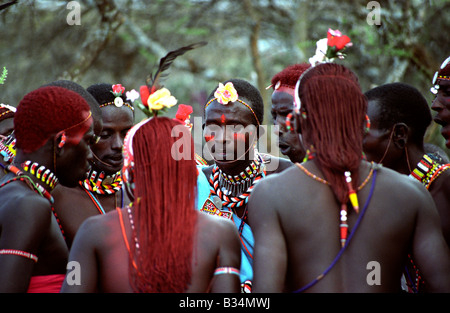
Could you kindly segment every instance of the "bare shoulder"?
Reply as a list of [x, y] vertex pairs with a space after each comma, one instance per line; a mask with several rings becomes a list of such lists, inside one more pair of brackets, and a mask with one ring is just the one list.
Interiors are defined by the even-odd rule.
[[377, 171], [377, 185], [381, 189], [388, 191], [397, 197], [401, 196], [406, 194], [409, 197], [413, 197], [415, 196], [420, 197], [431, 198], [427, 190], [420, 182], [415, 179], [411, 178], [406, 175], [402, 174], [388, 168], [379, 165], [376, 167]]
[[261, 156], [266, 167], [267, 173], [268, 175], [282, 172], [293, 165], [293, 164], [290, 160], [283, 158], [278, 157], [268, 154], [264, 153], [260, 153]]
[[75, 236], [74, 240], [86, 240], [96, 244], [99, 243], [103, 243], [107, 241], [112, 237], [114, 237], [120, 232], [119, 227], [119, 221], [118, 214], [116, 210], [115, 210], [103, 215], [98, 215], [92, 216], [86, 219], [81, 225]]
[[280, 191], [285, 190], [287, 182], [298, 177], [298, 170], [291, 161], [290, 165], [284, 168], [284, 170], [280, 172], [276, 172], [272, 174], [267, 176], [263, 179], [258, 182], [252, 192], [252, 196], [250, 198], [250, 202], [255, 194], [265, 194], [268, 192], [267, 196], [273, 196], [274, 193]]
[[219, 236], [223, 236], [228, 234], [228, 235], [233, 233], [236, 231], [234, 223], [230, 220], [221, 217], [215, 216], [201, 212], [198, 212], [199, 223], [200, 231], [204, 231], [205, 233], [209, 233], [210, 235], [215, 234]]
[[[42, 197], [33, 191], [27, 189], [22, 192], [16, 192], [8, 194], [4, 197], [0, 195], [2, 199], [2, 204], [0, 204], [0, 208], [2, 219], [6, 218], [7, 219], [11, 218], [16, 222], [24, 221], [22, 223], [28, 224], [27, 229], [33, 225], [37, 225], [43, 223], [50, 223], [52, 214], [51, 211], [51, 206], [48, 200]], [[8, 192], [5, 187], [5, 191]]]

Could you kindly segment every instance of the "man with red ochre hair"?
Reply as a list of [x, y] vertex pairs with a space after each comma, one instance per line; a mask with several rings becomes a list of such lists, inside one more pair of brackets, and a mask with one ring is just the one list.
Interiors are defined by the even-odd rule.
[[[135, 126], [128, 132], [124, 145], [124, 165], [123, 170], [124, 188], [135, 201], [128, 206], [103, 215], [99, 215], [88, 218], [80, 227], [70, 252], [69, 260], [79, 262], [81, 269], [81, 284], [71, 284], [67, 280], [63, 286], [61, 292], [239, 292], [240, 247], [238, 234], [232, 222], [195, 211], [197, 172], [194, 156], [193, 141], [188, 129], [180, 122], [164, 117], [154, 117], [145, 120]], [[191, 146], [191, 149], [172, 149], [176, 146], [181, 147]]]
[[89, 166], [89, 161], [92, 157], [89, 145], [94, 136], [90, 108], [84, 99], [76, 93], [60, 87], [41, 87], [25, 95], [19, 104], [14, 119], [14, 131], [16, 138], [16, 155], [12, 164], [5, 168], [8, 172], [0, 181], [0, 230], [0, 292], [58, 292], [64, 278], [68, 256], [68, 249], [57, 218], [52, 212], [53, 199], [50, 193], [57, 183], [70, 187], [76, 186], [79, 180], [83, 178]]
[[[280, 72], [274, 75], [271, 80], [271, 84], [268, 88], [273, 87], [271, 112], [274, 122], [274, 124], [279, 126], [278, 132], [279, 140], [278, 144], [281, 153], [289, 157], [292, 162], [301, 162], [305, 155], [305, 150], [297, 133], [293, 132], [293, 125], [286, 125], [286, 119], [289, 114], [292, 113], [294, 98], [294, 91], [296, 83], [305, 70], [309, 69], [311, 64], [305, 63], [301, 64], [296, 64], [288, 66]], [[293, 119], [289, 118], [287, 123], [289, 124], [293, 123]]]
[[311, 148], [311, 156], [307, 161], [287, 169], [281, 174], [268, 177], [260, 182], [253, 191], [249, 204], [249, 215], [255, 240], [253, 292], [401, 292], [401, 276], [410, 250], [427, 283], [427, 292], [450, 292], [450, 252], [443, 236], [438, 213], [431, 195], [419, 182], [390, 169], [365, 161], [362, 157], [362, 146], [366, 125], [367, 100], [361, 90], [356, 75], [342, 65], [327, 63], [313, 66], [302, 75], [295, 94], [295, 114], [299, 115], [300, 127], [304, 144]]
[[77, 188], [68, 189], [62, 186], [55, 189], [55, 208], [60, 218], [66, 234], [66, 242], [70, 248], [76, 233], [83, 221], [90, 216], [106, 213], [129, 203], [129, 199], [122, 189], [122, 177], [120, 172], [123, 162], [122, 150], [124, 138], [127, 132], [134, 124], [134, 108], [131, 101], [127, 99], [125, 88], [119, 84], [100, 83], [92, 85], [86, 89], [88, 94], [93, 100], [102, 117], [102, 128], [99, 134], [99, 140], [91, 146], [93, 157], [90, 170]]

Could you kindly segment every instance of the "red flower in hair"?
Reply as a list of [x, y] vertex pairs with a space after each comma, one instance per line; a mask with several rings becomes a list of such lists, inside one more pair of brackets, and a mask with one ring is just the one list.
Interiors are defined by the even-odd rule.
[[188, 120], [190, 116], [193, 112], [192, 106], [183, 104], [179, 104], [178, 109], [176, 115], [176, 119], [177, 119], [182, 122], [184, 122], [187, 118]]
[[117, 97], [117, 96], [121, 96], [125, 90], [125, 86], [124, 88], [121, 84], [114, 84], [116, 85], [112, 85], [112, 90], [113, 94]]
[[148, 107], [148, 99], [150, 95], [150, 92], [147, 86], [145, 85], [144, 85], [140, 87], [139, 92], [140, 90], [140, 95], [142, 103], [145, 107]]
[[351, 40], [348, 36], [344, 35], [338, 30], [336, 30], [328, 29], [327, 37], [328, 41], [327, 42], [328, 46], [332, 47], [336, 47], [337, 51], [341, 50], [346, 47], [352, 45]]

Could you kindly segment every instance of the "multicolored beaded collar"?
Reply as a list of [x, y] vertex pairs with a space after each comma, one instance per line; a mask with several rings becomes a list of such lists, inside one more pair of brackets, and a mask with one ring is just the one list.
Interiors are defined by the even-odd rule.
[[122, 176], [120, 171], [113, 175], [107, 175], [103, 172], [98, 173], [97, 171], [91, 170], [88, 174], [86, 179], [80, 182], [80, 184], [83, 188], [101, 195], [109, 194], [113, 194], [121, 189], [122, 183]]
[[239, 99], [238, 93], [237, 92], [232, 82], [229, 82], [224, 85], [220, 83], [214, 94], [214, 98], [210, 99], [206, 104], [204, 110], [214, 101], [216, 101], [223, 105], [226, 105], [231, 102], [238, 102], [242, 104], [249, 109], [255, 118], [259, 127], [260, 123], [260, 122], [256, 114], [250, 105]]
[[209, 181], [211, 189], [211, 194], [216, 195], [222, 200], [222, 206], [230, 208], [238, 208], [248, 203], [250, 194], [257, 182], [266, 175], [265, 166], [261, 156], [257, 153], [255, 153], [255, 160], [243, 171], [239, 175], [231, 176], [222, 172], [217, 165], [214, 165]]
[[[91, 170], [84, 181], [80, 181], [79, 183], [82, 188], [87, 194], [97, 209], [100, 214], [107, 214], [100, 202], [97, 198], [94, 193], [101, 195], [114, 195], [115, 207], [117, 207], [117, 203], [115, 193], [121, 189], [122, 183], [122, 177], [120, 171], [114, 175], [108, 176], [103, 172], [98, 173], [95, 170]], [[123, 207], [124, 199], [124, 194], [122, 191], [121, 198], [121, 207]]]
[[412, 170], [409, 176], [410, 177], [415, 179], [422, 183], [428, 190], [431, 184], [441, 173], [450, 168], [450, 164], [440, 164], [434, 161], [425, 153], [422, 158], [414, 170]]
[[55, 174], [48, 169], [47, 170], [45, 166], [40, 166], [37, 162], [33, 162], [29, 160], [25, 161], [22, 165], [24, 171], [28, 172], [46, 184], [52, 189], [54, 189], [58, 183], [58, 179]]

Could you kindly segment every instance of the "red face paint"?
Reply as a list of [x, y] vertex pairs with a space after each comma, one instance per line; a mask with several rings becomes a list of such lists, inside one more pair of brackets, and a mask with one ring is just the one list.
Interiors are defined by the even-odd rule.
[[204, 138], [205, 136], [205, 141], [208, 142], [214, 139], [215, 136], [213, 135], [205, 135]]
[[221, 122], [222, 124], [226, 124], [226, 118], [224, 114], [222, 114], [221, 117]]
[[[245, 133], [234, 132], [236, 133], [233, 133], [233, 136], [236, 141], [246, 141], [246, 135], [247, 133], [243, 132]], [[253, 134], [253, 132], [249, 132], [248, 134], [250, 138], [252, 138]]]

